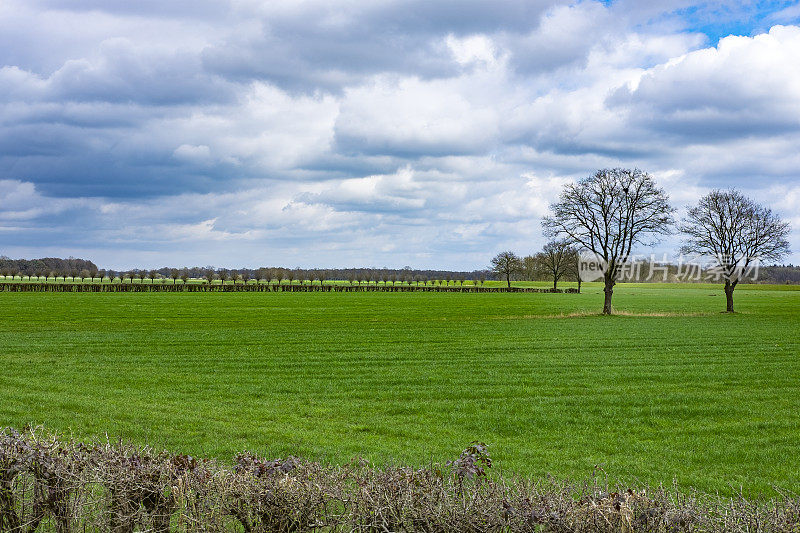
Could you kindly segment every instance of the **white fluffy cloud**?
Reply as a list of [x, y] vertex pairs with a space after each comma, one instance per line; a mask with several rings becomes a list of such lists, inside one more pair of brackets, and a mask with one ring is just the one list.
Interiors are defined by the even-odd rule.
[[[756, 15], [734, 2], [670, 3], [576, 1], [428, 2], [351, 2], [334, 7], [324, 2], [186, 2], [170, 3], [85, 2], [74, 5], [43, 1], [9, 1], [0, 15], [0, 220], [5, 255], [88, 255], [99, 263], [117, 268], [171, 264], [402, 265], [479, 269], [497, 249], [513, 248], [527, 254], [544, 243], [538, 222], [565, 183], [605, 166], [637, 166], [653, 173], [681, 207], [712, 188], [737, 186], [778, 210], [796, 226], [800, 155], [800, 28], [792, 9]], [[783, 25], [714, 41], [692, 28], [687, 11], [710, 21], [721, 12]]]

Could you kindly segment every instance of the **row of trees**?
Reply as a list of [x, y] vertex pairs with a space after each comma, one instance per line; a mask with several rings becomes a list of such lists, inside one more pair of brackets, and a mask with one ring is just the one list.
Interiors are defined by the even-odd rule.
[[422, 270], [406, 267], [402, 269], [374, 268], [330, 269], [311, 269], [271, 267], [264, 267], [256, 269], [236, 269], [216, 268], [211, 266], [203, 267], [164, 268], [149, 270], [133, 269], [129, 271], [102, 270], [90, 262], [85, 262], [86, 266], [82, 268], [47, 268], [41, 265], [33, 267], [42, 260], [12, 260], [5, 258], [5, 263], [0, 266], [0, 275], [16, 278], [43, 279], [56, 278], [81, 280], [98, 278], [145, 279], [207, 279], [210, 272], [218, 280], [251, 280], [320, 281], [333, 280], [348, 281], [354, 284], [371, 283], [415, 283], [419, 284], [436, 283], [450, 286], [467, 281], [485, 281], [490, 273], [485, 271], [460, 272], [456, 271]]
[[[603, 314], [611, 314], [613, 290], [622, 269], [631, 257], [635, 247], [655, 245], [661, 236], [673, 233], [676, 228], [684, 237], [681, 253], [704, 255], [715, 259], [723, 279], [727, 312], [734, 312], [733, 293], [744, 274], [754, 261], [777, 261], [789, 253], [789, 224], [770, 210], [735, 190], [715, 190], [700, 199], [697, 205], [690, 207], [685, 217], [677, 225], [673, 216], [675, 211], [663, 189], [658, 188], [650, 175], [642, 171], [616, 168], [599, 170], [585, 179], [564, 186], [558, 201], [550, 206], [551, 214], [542, 220], [545, 236], [553, 238], [537, 256], [539, 263], [553, 274], [554, 283], [577, 264], [576, 255], [581, 249], [590, 252], [603, 261], [604, 302]], [[512, 275], [523, 268], [523, 263], [514, 253], [509, 251], [498, 254], [492, 261], [492, 270], [505, 278], [509, 285]]]
[[138, 279], [141, 283], [148, 279], [152, 284], [158, 280], [162, 283], [171, 281], [174, 285], [180, 280], [184, 283], [188, 283], [190, 279], [210, 283], [277, 283], [323, 284], [329, 280], [344, 280], [353, 285], [369, 284], [380, 285], [414, 284], [418, 285], [461, 286], [466, 282], [476, 285], [485, 283], [486, 277], [485, 272], [467, 278], [466, 274], [454, 275], [449, 274], [437, 279], [430, 279], [425, 275], [406, 273], [391, 273], [387, 270], [380, 271], [358, 270], [353, 269], [342, 278], [335, 277], [330, 271], [321, 269], [298, 269], [264, 268], [253, 270], [245, 269], [240, 271], [222, 268], [217, 269], [209, 267], [201, 270], [185, 268], [181, 269], [169, 269], [165, 275], [159, 270], [133, 270], [125, 272], [117, 272], [113, 270], [89, 269], [78, 271], [58, 272], [54, 271], [33, 273], [25, 275], [13, 269], [3, 269], [0, 273], [7, 279], [26, 278], [31, 281], [66, 280], [83, 282], [88, 281], [131, 283]]
[[580, 274], [580, 256], [577, 248], [564, 239], [549, 241], [540, 252], [521, 258], [511, 251], [505, 251], [500, 253], [492, 259], [490, 268], [500, 279], [506, 282], [508, 287], [511, 287], [511, 281], [520, 277], [530, 280], [545, 278], [553, 280], [553, 289], [557, 289], [559, 281], [566, 278], [578, 281], [578, 292], [580, 292], [582, 280]]

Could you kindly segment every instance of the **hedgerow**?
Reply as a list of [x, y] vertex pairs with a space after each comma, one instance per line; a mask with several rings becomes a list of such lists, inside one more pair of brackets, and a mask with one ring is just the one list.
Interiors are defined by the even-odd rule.
[[229, 531], [260, 532], [416, 531], [423, 532], [568, 532], [797, 531], [800, 526], [800, 499], [794, 495], [755, 501], [661, 488], [612, 487], [597, 477], [579, 482], [504, 478], [490, 474], [492, 463], [484, 443], [473, 443], [454, 461], [422, 468], [375, 466], [357, 459], [346, 465], [326, 465], [293, 457], [271, 461], [251, 453], [237, 454], [232, 464], [155, 450], [120, 441], [83, 443], [61, 439], [40, 429], [15, 430], [8, 428], [0, 430], [0, 531], [13, 533], [107, 531], [115, 533]]

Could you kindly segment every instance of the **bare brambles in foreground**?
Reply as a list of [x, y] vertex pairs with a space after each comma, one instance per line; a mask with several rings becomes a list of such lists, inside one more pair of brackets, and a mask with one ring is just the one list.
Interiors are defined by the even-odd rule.
[[601, 481], [559, 482], [552, 478], [538, 481], [503, 479], [487, 474], [492, 465], [484, 444], [474, 442], [454, 461], [425, 468], [376, 467], [357, 460], [340, 467], [295, 459], [266, 460], [250, 453], [237, 454], [232, 465], [118, 443], [98, 442], [87, 444], [64, 441], [40, 431], [19, 432], [0, 429], [0, 531], [16, 532], [57, 531], [167, 532], [172, 531], [415, 531], [438, 532], [463, 531], [576, 531], [795, 531], [800, 523], [800, 498], [787, 496], [763, 502], [641, 487], [612, 489]]

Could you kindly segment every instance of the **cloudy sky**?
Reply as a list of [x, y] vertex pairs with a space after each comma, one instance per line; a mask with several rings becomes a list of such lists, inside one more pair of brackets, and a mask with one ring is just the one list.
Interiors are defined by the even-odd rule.
[[605, 166], [635, 166], [651, 172], [680, 208], [712, 188], [734, 186], [772, 207], [792, 222], [792, 262], [800, 262], [800, 9], [797, 2], [688, 1], [412, 0], [273, 1], [241, 0], [0, 0], [0, 254], [13, 257], [82, 256], [110, 268], [194, 265], [240, 266], [360, 266], [481, 268], [502, 248], [528, 254], [543, 245], [539, 220], [564, 184]]

